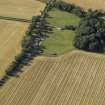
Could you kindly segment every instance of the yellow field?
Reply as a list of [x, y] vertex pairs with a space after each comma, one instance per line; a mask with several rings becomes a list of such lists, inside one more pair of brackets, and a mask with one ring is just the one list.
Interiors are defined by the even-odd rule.
[[105, 57], [101, 55], [88, 53], [77, 51], [75, 51], [71, 53], [57, 58], [46, 58], [42, 57], [35, 59], [34, 63], [31, 64], [26, 71], [22, 74], [21, 74], [20, 78], [14, 78], [7, 83], [0, 91], [1, 96], [0, 97], [0, 105], [105, 105]]
[[41, 11], [44, 7], [46, 5], [36, 0], [0, 0], [0, 16], [7, 16], [20, 18], [31, 19], [31, 17], [36, 15], [40, 14], [40, 9]]
[[14, 58], [21, 50], [21, 42], [29, 24], [17, 22], [8, 21], [0, 20], [0, 77], [3, 75], [5, 70], [8, 66], [14, 59]]
[[105, 0], [63, 0], [65, 1], [76, 4], [77, 5], [85, 9], [90, 9], [90, 8], [94, 10], [95, 9], [104, 9], [105, 11]]
[[[5, 71], [5, 70], [10, 64], [14, 59], [14, 58], [21, 50], [21, 42], [23, 38], [23, 36], [24, 36], [28, 26], [30, 25], [26, 23], [24, 23], [13, 21], [6, 21], [2, 19], [0, 19], [0, 78], [1, 78]], [[0, 16], [12, 17], [26, 19], [30, 19], [31, 21], [32, 16], [34, 16], [40, 14], [40, 9], [41, 11], [44, 7], [46, 5], [36, 0], [0, 0]]]

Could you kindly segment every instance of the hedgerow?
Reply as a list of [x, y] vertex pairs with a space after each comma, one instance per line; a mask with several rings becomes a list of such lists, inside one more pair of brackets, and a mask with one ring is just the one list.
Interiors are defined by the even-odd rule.
[[46, 5], [43, 11], [42, 11], [40, 16], [33, 16], [32, 21], [32, 22], [29, 27], [26, 33], [26, 35], [23, 40], [22, 43], [22, 49], [21, 53], [16, 56], [15, 59], [7, 69], [5, 73], [5, 74], [0, 81], [0, 86], [3, 86], [8, 79], [10, 79], [10, 77], [14, 76], [18, 76], [21, 71], [22, 73], [22, 68], [26, 65], [28, 65], [29, 61], [30, 61], [35, 57], [43, 53], [43, 48], [44, 50], [43, 44], [42, 46], [41, 41], [47, 38], [48, 36], [47, 34], [52, 31], [52, 28], [46, 20], [46, 19], [48, 16], [48, 12], [52, 9], [55, 2], [55, 0], [49, 0]]

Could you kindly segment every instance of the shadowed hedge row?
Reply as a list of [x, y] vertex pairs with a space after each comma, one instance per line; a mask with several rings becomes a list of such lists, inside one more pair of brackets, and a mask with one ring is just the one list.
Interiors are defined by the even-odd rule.
[[55, 0], [49, 0], [46, 5], [46, 6], [43, 11], [42, 11], [40, 16], [34, 17], [36, 16], [33, 16], [32, 21], [32, 22], [29, 27], [26, 33], [26, 35], [23, 40], [22, 43], [22, 49], [21, 53], [16, 56], [15, 59], [7, 69], [4, 76], [3, 77], [0, 81], [0, 86], [3, 86], [7, 80], [11, 78], [13, 76], [17, 77], [18, 75], [19, 77], [19, 73], [22, 72], [23, 72], [22, 69], [24, 66], [29, 64], [29, 60], [30, 61], [35, 57], [43, 53], [43, 51], [44, 47], [42, 46], [41, 41], [46, 39], [48, 36], [47, 34], [51, 32], [52, 32], [52, 28], [46, 20], [46, 17], [48, 17], [48, 11], [50, 11], [53, 6], [55, 2]]
[[86, 13], [82, 8], [73, 4], [70, 4], [63, 1], [57, 1], [54, 6], [54, 7], [59, 9], [63, 11], [64, 11], [75, 14], [76, 15], [80, 17], [85, 17]]

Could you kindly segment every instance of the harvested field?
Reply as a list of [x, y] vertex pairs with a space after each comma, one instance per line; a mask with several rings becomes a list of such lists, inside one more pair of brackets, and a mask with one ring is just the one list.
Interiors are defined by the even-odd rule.
[[21, 78], [14, 78], [7, 83], [0, 91], [1, 96], [0, 97], [0, 105], [104, 105], [105, 103], [105, 57], [102, 55], [95, 54], [82, 52], [80, 51], [74, 51], [74, 52], [55, 58], [46, 58], [42, 57], [35, 59], [35, 61], [32, 65], [28, 67], [24, 73], [19, 77]]
[[5, 16], [12, 17], [21, 18], [30, 19], [33, 17], [31, 16], [39, 15], [40, 14], [40, 10], [42, 10], [44, 8], [45, 4], [40, 2], [36, 0], [0, 0], [0, 16]]
[[0, 79], [1, 77], [4, 73], [5, 70], [14, 59], [14, 58], [21, 50], [21, 42], [23, 38], [23, 36], [24, 36], [28, 26], [28, 24], [24, 23], [16, 22], [12, 21], [14, 22], [10, 21], [0, 20]]
[[[5, 70], [10, 64], [14, 59], [14, 58], [21, 50], [21, 42], [29, 24], [28, 23], [20, 22], [22, 21], [17, 22], [15, 18], [20, 19], [27, 19], [31, 20], [32, 16], [34, 16], [40, 14], [40, 11], [44, 8], [45, 4], [40, 2], [36, 0], [20, 0], [22, 1], [18, 0], [0, 0], [0, 35], [1, 33], [0, 38], [0, 79], [1, 77], [4, 73]], [[6, 18], [13, 18], [11, 19], [9, 20], [11, 21], [8, 21], [9, 19], [6, 20]]]
[[73, 3], [85, 9], [90, 9], [90, 8], [94, 10], [97, 9], [104, 9], [105, 11], [105, 0], [63, 0], [69, 2], [69, 3]]

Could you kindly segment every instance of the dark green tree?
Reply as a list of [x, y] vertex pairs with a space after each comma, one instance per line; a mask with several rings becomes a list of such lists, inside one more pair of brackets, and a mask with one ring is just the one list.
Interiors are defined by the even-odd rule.
[[76, 36], [74, 40], [74, 46], [77, 48], [88, 51], [97, 52], [104, 52], [105, 48], [105, 20], [101, 17], [103, 16], [103, 12], [99, 11], [96, 10], [96, 11], [89, 10], [86, 16], [86, 17], [83, 18], [80, 23], [76, 30]]

